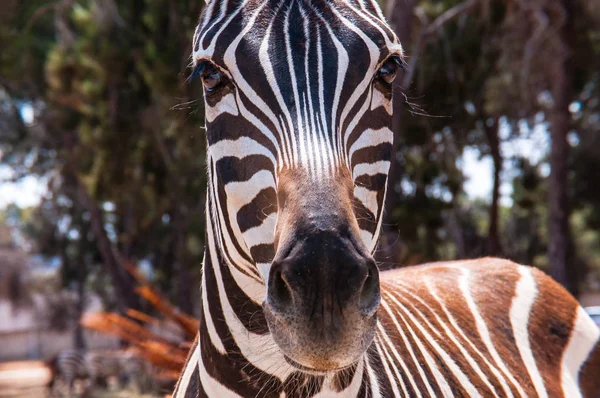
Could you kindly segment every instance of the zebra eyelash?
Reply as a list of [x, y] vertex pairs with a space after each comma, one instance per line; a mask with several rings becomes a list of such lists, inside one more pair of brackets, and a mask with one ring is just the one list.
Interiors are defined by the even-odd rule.
[[190, 83], [197, 79], [200, 75], [201, 76], [205, 69], [208, 64], [208, 61], [199, 61], [193, 68], [192, 72], [189, 76], [187, 80], [188, 83]]
[[407, 62], [399, 55], [395, 54], [397, 55], [392, 55], [391, 58], [398, 66], [403, 72], [406, 72], [409, 66]]

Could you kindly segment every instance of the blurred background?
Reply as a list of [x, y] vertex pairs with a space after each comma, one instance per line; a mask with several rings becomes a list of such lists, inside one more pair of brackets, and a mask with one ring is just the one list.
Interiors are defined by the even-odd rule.
[[[204, 241], [205, 149], [202, 91], [199, 83], [188, 83], [192, 34], [204, 1], [197, 0], [2, 0], [0, 7], [0, 397], [21, 397], [68, 396], [69, 380], [59, 380], [47, 387], [67, 356], [88, 371], [72, 388], [83, 396], [155, 396], [171, 389], [193, 334], [199, 301], [199, 280]], [[600, 2], [592, 0], [384, 0], [381, 7], [406, 48], [408, 69], [397, 81], [394, 108], [395, 158], [392, 164], [382, 237], [376, 256], [383, 269], [425, 262], [494, 255], [539, 267], [559, 281], [586, 306], [600, 305]], [[112, 369], [100, 375], [98, 369]]]

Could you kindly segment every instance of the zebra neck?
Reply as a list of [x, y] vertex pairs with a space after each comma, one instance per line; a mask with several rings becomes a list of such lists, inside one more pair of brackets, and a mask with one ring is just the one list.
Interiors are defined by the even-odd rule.
[[207, 242], [202, 279], [202, 306], [203, 320], [200, 331], [200, 344], [205, 358], [209, 357], [220, 359], [216, 362], [224, 364], [223, 371], [231, 373], [231, 360], [246, 366], [250, 363], [257, 371], [277, 368], [276, 374], [284, 379], [289, 373], [289, 366], [272, 338], [262, 311], [261, 301], [254, 292], [261, 288], [264, 296], [264, 285], [243, 273], [236, 265], [227, 260], [227, 248], [217, 244], [213, 231], [219, 227], [210, 222], [207, 225]]

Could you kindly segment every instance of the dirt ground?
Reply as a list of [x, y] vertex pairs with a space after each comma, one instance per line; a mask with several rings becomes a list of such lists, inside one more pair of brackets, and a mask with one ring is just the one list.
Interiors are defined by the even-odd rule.
[[48, 391], [46, 386], [50, 380], [51, 375], [49, 370], [42, 361], [23, 361], [21, 362], [12, 362], [0, 363], [0, 398], [44, 398], [48, 396]]
[[[50, 392], [47, 386], [51, 378], [51, 372], [42, 361], [21, 361], [19, 362], [10, 362], [0, 363], [0, 398], [51, 398]], [[113, 388], [106, 391], [94, 391], [90, 398], [156, 398], [160, 396], [147, 394], [141, 395], [129, 390], [117, 390]], [[52, 397], [62, 397], [56, 394]]]

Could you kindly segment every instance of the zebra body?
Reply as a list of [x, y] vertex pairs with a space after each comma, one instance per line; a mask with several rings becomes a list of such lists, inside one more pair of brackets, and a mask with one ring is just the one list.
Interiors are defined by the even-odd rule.
[[143, 358], [136, 354], [127, 350], [121, 353], [120, 362], [121, 374], [126, 384], [130, 387], [141, 393], [149, 392], [156, 390], [157, 385], [154, 383], [153, 376], [153, 366]]
[[[232, 340], [223, 347], [232, 359], [223, 363], [211, 362], [212, 366], [206, 366], [202, 357], [210, 358], [214, 351], [205, 348], [213, 345], [206, 325], [202, 324], [198, 340], [193, 347], [180, 382], [188, 386], [188, 391], [177, 389], [174, 397], [469, 397], [600, 397], [600, 351], [598, 347], [599, 330], [573, 298], [561, 287], [540, 271], [503, 260], [489, 258], [482, 261], [447, 262], [382, 272], [382, 296], [376, 337], [366, 353], [356, 365], [343, 371], [322, 375], [312, 375], [293, 370], [285, 361], [277, 365], [274, 361], [260, 369], [242, 361], [243, 355]], [[273, 347], [259, 340], [251, 357], [258, 357]], [[214, 326], [218, 335], [228, 335], [226, 322], [215, 322]], [[277, 366], [288, 370], [275, 376], [270, 375]], [[254, 379], [254, 383], [238, 382]], [[226, 379], [221, 375], [228, 368]], [[205, 352], [201, 354], [203, 340]]]
[[403, 64], [402, 48], [374, 0], [209, 0], [194, 35], [194, 75], [199, 75], [205, 88], [208, 176], [206, 246], [202, 278], [201, 328], [174, 393], [174, 397], [469, 397], [598, 397], [600, 365], [599, 331], [570, 294], [541, 272], [503, 260], [489, 259], [435, 264], [379, 273], [372, 257], [380, 229], [392, 148], [392, 81]]
[[122, 386], [126, 380], [135, 385], [138, 390], [147, 389], [147, 377], [150, 373], [147, 363], [141, 358], [126, 351], [90, 351], [84, 350], [71, 349], [61, 351], [57, 356], [53, 365], [54, 371], [52, 389], [57, 390], [57, 381], [61, 382], [68, 390], [69, 395], [73, 394], [76, 380], [85, 380], [85, 390], [98, 387], [107, 388], [109, 379], [115, 378]]
[[53, 379], [51, 384], [52, 390], [57, 390], [57, 381], [61, 381], [68, 389], [69, 396], [72, 394], [77, 380], [87, 379], [89, 375], [86, 365], [85, 356], [85, 351], [81, 350], [64, 350], [59, 353], [55, 359], [53, 365]]

